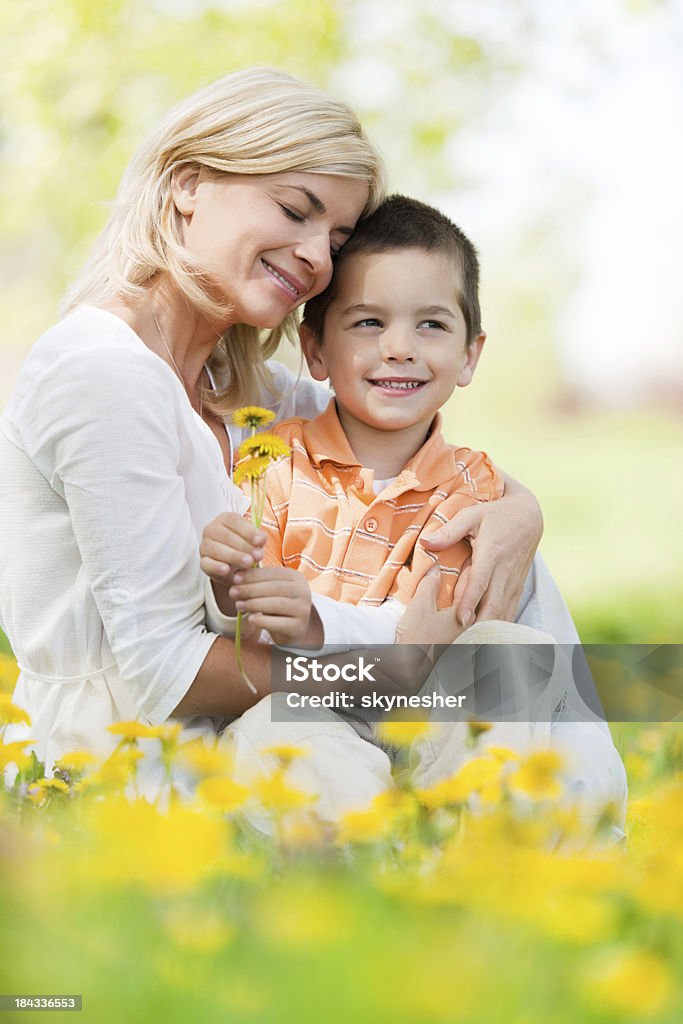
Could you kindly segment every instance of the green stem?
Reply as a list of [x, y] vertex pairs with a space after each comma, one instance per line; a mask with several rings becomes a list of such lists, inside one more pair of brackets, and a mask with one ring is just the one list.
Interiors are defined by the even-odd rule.
[[241, 636], [243, 615], [240, 611], [238, 612], [235, 639], [235, 649], [238, 667], [243, 678], [246, 684], [253, 694], [257, 694], [257, 689], [251, 681], [245, 669], [243, 662], [241, 648]]

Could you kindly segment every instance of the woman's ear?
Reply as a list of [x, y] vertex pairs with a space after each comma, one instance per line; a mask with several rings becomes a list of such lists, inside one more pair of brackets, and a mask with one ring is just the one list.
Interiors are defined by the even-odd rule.
[[187, 163], [173, 169], [171, 181], [171, 191], [176, 208], [181, 215], [189, 218], [194, 213], [200, 176], [200, 165]]
[[483, 347], [486, 340], [486, 332], [480, 332], [473, 342], [466, 347], [466, 359], [460, 371], [457, 381], [457, 386], [461, 388], [470, 384], [482, 352]]
[[323, 353], [322, 344], [306, 324], [302, 323], [299, 328], [300, 341], [307, 365], [312, 377], [316, 380], [323, 381], [328, 379], [328, 373]]

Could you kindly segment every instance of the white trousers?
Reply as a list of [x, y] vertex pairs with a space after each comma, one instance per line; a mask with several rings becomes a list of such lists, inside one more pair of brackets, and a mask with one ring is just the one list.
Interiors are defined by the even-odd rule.
[[[497, 622], [477, 624], [465, 632], [441, 659], [423, 689], [476, 696], [476, 713], [479, 720], [502, 707], [507, 720], [494, 722], [490, 730], [482, 735], [475, 750], [468, 742], [469, 729], [466, 721], [447, 721], [435, 714], [430, 730], [412, 743], [409, 756], [414, 785], [426, 788], [454, 773], [468, 760], [492, 746], [506, 747], [522, 754], [538, 749], [555, 749], [563, 759], [563, 779], [569, 798], [588, 824], [597, 821], [608, 802], [615, 808], [614, 842], [622, 838], [627, 796], [625, 771], [606, 724], [593, 716], [572, 690], [571, 668], [562, 652], [548, 635], [518, 624]], [[248, 785], [272, 772], [273, 760], [265, 751], [272, 746], [283, 744], [305, 748], [306, 756], [294, 760], [286, 774], [292, 785], [318, 798], [314, 809], [323, 821], [335, 823], [346, 811], [366, 808], [377, 795], [394, 786], [389, 755], [378, 745], [363, 738], [351, 722], [332, 710], [316, 710], [317, 721], [306, 720], [305, 714], [286, 705], [286, 694], [276, 693], [260, 701], [229, 726], [220, 741], [232, 751], [235, 781]], [[482, 669], [481, 654], [483, 644], [495, 645], [492, 663]], [[538, 649], [525, 658], [524, 645], [542, 645], [547, 655], [538, 656]], [[252, 821], [257, 828], [265, 829], [263, 821]], [[479, 661], [475, 669], [475, 644]]]

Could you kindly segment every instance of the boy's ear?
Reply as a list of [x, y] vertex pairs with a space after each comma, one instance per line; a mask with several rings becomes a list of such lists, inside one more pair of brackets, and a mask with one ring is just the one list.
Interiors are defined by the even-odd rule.
[[175, 168], [172, 173], [171, 190], [175, 206], [180, 214], [187, 217], [191, 217], [195, 209], [197, 193], [197, 188], [200, 178], [200, 165], [188, 163]]
[[321, 345], [317, 338], [305, 323], [301, 323], [299, 329], [300, 341], [307, 365], [312, 377], [316, 380], [323, 381], [328, 379], [328, 373]]
[[462, 387], [469, 385], [472, 379], [480, 357], [486, 338], [486, 332], [481, 332], [466, 349], [466, 359], [460, 371], [457, 381], [457, 386]]

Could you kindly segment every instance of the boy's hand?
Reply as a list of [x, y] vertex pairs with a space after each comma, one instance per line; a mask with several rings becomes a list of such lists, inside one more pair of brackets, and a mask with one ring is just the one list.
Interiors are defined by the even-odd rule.
[[263, 557], [267, 538], [265, 533], [236, 513], [223, 513], [206, 526], [203, 532], [200, 548], [200, 565], [205, 574], [222, 587], [229, 588], [232, 582], [235, 571], [251, 567], [259, 563]]
[[268, 630], [274, 642], [281, 645], [310, 644], [318, 647], [323, 643], [322, 628], [316, 612], [312, 607], [310, 586], [302, 574], [295, 570], [277, 566], [236, 572], [229, 594], [237, 610], [248, 614], [251, 626]]

